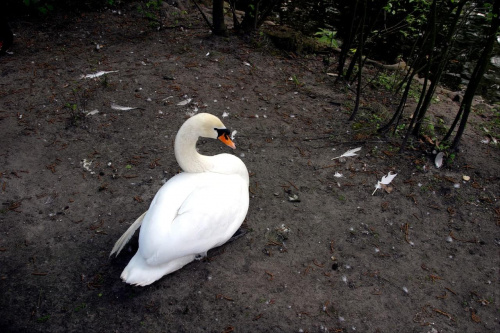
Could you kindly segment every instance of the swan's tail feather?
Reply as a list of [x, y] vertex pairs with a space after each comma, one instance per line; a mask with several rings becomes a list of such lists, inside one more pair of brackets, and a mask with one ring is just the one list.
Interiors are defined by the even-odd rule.
[[117, 257], [121, 251], [125, 245], [126, 245], [137, 229], [141, 226], [143, 219], [147, 212], [147, 211], [140, 216], [117, 241], [114, 246], [110, 254], [111, 257], [115, 252]]

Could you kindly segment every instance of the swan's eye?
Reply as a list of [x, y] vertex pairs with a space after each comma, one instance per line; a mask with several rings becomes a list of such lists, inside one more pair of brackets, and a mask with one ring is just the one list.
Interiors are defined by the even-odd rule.
[[231, 133], [228, 129], [224, 128], [222, 129], [215, 128], [213, 129], [217, 131], [217, 139], [218, 139], [225, 144], [233, 149], [235, 149], [236, 148], [230, 137]]
[[226, 139], [229, 139], [230, 133], [231, 132], [227, 129], [226, 128], [222, 129], [215, 128], [213, 129], [217, 131], [217, 136], [218, 138], [222, 136]]

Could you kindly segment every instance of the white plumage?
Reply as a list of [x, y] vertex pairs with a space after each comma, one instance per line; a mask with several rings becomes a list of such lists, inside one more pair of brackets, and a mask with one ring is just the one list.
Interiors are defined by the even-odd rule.
[[151, 284], [162, 277], [179, 269], [199, 256], [205, 256], [209, 249], [222, 245], [234, 234], [241, 225], [248, 211], [249, 199], [249, 183], [248, 172], [245, 165], [238, 157], [228, 154], [209, 156], [200, 155], [196, 150], [196, 142], [199, 137], [217, 138], [234, 149], [234, 145], [229, 137], [229, 132], [218, 118], [210, 114], [202, 113], [189, 118], [181, 127], [175, 139], [175, 156], [184, 172], [175, 176], [162, 186], [155, 196], [148, 211], [138, 218], [116, 243], [111, 253], [119, 253], [137, 229], [141, 227], [139, 238], [139, 249], [122, 273], [121, 278], [128, 283], [143, 286]]

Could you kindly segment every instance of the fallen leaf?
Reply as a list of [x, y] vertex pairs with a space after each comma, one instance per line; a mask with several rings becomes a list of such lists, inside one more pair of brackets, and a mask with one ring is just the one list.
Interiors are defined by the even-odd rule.
[[479, 316], [476, 315], [475, 311], [471, 311], [471, 317], [472, 321], [474, 321], [475, 323], [479, 323], [481, 322], [481, 318], [480, 320]]
[[427, 135], [423, 135], [423, 136], [426, 140], [427, 142], [433, 145], [434, 145], [434, 141], [428, 136]]

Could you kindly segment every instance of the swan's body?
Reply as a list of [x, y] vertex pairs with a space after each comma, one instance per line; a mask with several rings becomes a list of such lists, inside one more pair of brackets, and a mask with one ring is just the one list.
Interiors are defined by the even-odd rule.
[[178, 132], [175, 142], [175, 156], [184, 172], [173, 177], [158, 191], [152, 202], [148, 211], [140, 216], [116, 243], [111, 253], [119, 253], [137, 229], [141, 227], [139, 238], [139, 249], [122, 273], [121, 278], [127, 283], [144, 286], [150, 284], [164, 276], [179, 269], [199, 256], [205, 256], [209, 249], [222, 245], [234, 234], [241, 225], [246, 215], [249, 203], [248, 172], [243, 162], [234, 155], [224, 154], [213, 156], [200, 155], [196, 150], [196, 142], [199, 136], [219, 139], [234, 149], [234, 145], [227, 135], [229, 132], [217, 117], [207, 114], [199, 114], [187, 120]]

